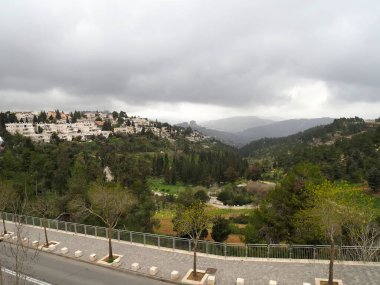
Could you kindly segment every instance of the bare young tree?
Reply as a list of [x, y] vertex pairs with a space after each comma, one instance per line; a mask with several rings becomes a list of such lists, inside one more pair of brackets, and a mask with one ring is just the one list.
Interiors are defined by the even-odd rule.
[[197, 251], [200, 238], [201, 240], [202, 233], [208, 226], [212, 221], [210, 215], [207, 213], [205, 204], [199, 200], [195, 200], [189, 207], [185, 207], [181, 206], [178, 208], [176, 216], [173, 221], [174, 226], [174, 230], [180, 235], [188, 235], [192, 241], [193, 247], [193, 257], [194, 255], [193, 264], [193, 276], [196, 277], [197, 275], [197, 261]]
[[326, 181], [320, 185], [312, 185], [314, 194], [313, 201], [313, 206], [304, 210], [299, 213], [299, 218], [301, 227], [315, 230], [322, 237], [327, 240], [330, 246], [329, 259], [329, 272], [327, 285], [333, 285], [334, 269], [334, 264], [336, 253], [336, 246], [341, 239], [344, 225], [348, 222], [353, 219], [355, 204], [343, 198], [344, 186], [339, 186], [327, 181]]
[[88, 212], [97, 217], [103, 222], [108, 229], [108, 235], [109, 251], [108, 262], [112, 262], [114, 259], [112, 248], [112, 244], [113, 230], [116, 228], [121, 217], [127, 215], [131, 208], [136, 202], [134, 196], [126, 189], [115, 183], [107, 183], [103, 184], [95, 184], [91, 185], [88, 195], [89, 201], [89, 206], [85, 205], [85, 208]]
[[47, 247], [49, 246], [49, 242], [47, 232], [47, 228], [48, 222], [47, 218], [57, 216], [58, 212], [58, 209], [56, 204], [56, 200], [55, 198], [48, 195], [44, 195], [44, 196], [37, 197], [36, 201], [31, 202], [29, 206], [31, 208], [31, 212], [35, 212], [38, 216], [42, 218], [42, 225], [44, 229], [45, 242], [44, 246]]
[[26, 196], [22, 199], [17, 195], [13, 197], [10, 209], [15, 215], [14, 224], [12, 225], [12, 229], [15, 239], [5, 241], [1, 243], [0, 250], [0, 267], [3, 266], [13, 271], [13, 276], [6, 276], [6, 274], [0, 274], [0, 284], [14, 284], [16, 285], [27, 284], [25, 272], [29, 270], [32, 263], [36, 262], [38, 255], [38, 250], [29, 248], [28, 245], [30, 239], [30, 235], [22, 222], [22, 216], [27, 205], [27, 198]]
[[370, 217], [366, 218], [364, 213], [357, 215], [358, 221], [355, 223], [350, 223], [346, 225], [346, 227], [350, 241], [353, 246], [354, 254], [353, 258], [356, 260], [360, 260], [364, 262], [369, 262], [374, 261], [375, 257], [379, 254], [380, 250], [380, 226], [375, 220]]
[[7, 232], [5, 220], [5, 213], [4, 213], [6, 209], [12, 209], [14, 208], [14, 204], [18, 198], [17, 192], [16, 191], [11, 185], [4, 183], [0, 183], [0, 211], [3, 224], [3, 235], [7, 234]]

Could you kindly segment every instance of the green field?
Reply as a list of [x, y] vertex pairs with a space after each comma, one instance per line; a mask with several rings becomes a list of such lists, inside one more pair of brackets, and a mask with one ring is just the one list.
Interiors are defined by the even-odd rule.
[[149, 189], [155, 191], [173, 195], [177, 194], [180, 192], [185, 190], [191, 186], [186, 186], [180, 183], [178, 183], [175, 185], [171, 185], [165, 184], [164, 179], [160, 178], [149, 178], [148, 181], [148, 185]]

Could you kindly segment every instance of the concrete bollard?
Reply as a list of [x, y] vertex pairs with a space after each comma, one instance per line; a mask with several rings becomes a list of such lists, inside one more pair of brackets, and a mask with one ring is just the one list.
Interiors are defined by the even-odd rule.
[[140, 267], [139, 263], [132, 263], [131, 268], [133, 271], [137, 271], [141, 268]]
[[174, 269], [171, 273], [171, 280], [177, 280], [179, 277], [179, 272], [175, 270]]
[[158, 268], [154, 266], [152, 266], [151, 268], [150, 266], [149, 273], [149, 274], [153, 276], [157, 274], [158, 272]]
[[83, 252], [79, 250], [75, 251], [74, 255], [76, 258], [80, 258], [83, 254]]
[[244, 285], [244, 279], [242, 278], [237, 278], [236, 283], [236, 285]]
[[36, 240], [32, 242], [32, 247], [37, 248], [39, 245], [39, 241], [36, 241]]
[[269, 281], [269, 285], [277, 285], [277, 281], [271, 280]]
[[97, 257], [98, 256], [94, 253], [89, 255], [89, 260], [93, 262], [94, 261], [96, 261]]
[[213, 275], [209, 275], [207, 279], [207, 285], [215, 285], [215, 276]]
[[69, 251], [67, 247], [63, 247], [62, 249], [61, 247], [61, 253], [64, 255], [66, 255]]

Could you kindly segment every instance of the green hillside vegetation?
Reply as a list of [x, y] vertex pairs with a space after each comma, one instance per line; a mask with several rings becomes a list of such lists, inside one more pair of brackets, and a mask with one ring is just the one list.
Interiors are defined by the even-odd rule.
[[[310, 164], [299, 164], [291, 169], [287, 175], [280, 182], [274, 190], [270, 192], [257, 209], [252, 212], [249, 224], [245, 230], [246, 243], [281, 243], [312, 244], [324, 244], [329, 242], [317, 224], [313, 224], [312, 219], [306, 225], [303, 221], [304, 216], [314, 209], [319, 209], [321, 204], [326, 203], [325, 201], [321, 201], [321, 197], [330, 201], [334, 201], [333, 207], [347, 211], [346, 221], [337, 227], [342, 231], [347, 233], [341, 236], [341, 243], [347, 245], [353, 244], [347, 231], [354, 225], [358, 227], [371, 223], [377, 230], [377, 239], [380, 239], [380, 231], [379, 227], [380, 217], [380, 213], [379, 200], [373, 197], [356, 186], [342, 181], [333, 183], [327, 180], [322, 174], [317, 166]], [[320, 212], [320, 214], [328, 217], [328, 213]]]
[[293, 166], [299, 163], [306, 162], [319, 165], [323, 174], [333, 181], [342, 179], [354, 183], [365, 183], [372, 174], [372, 190], [377, 191], [380, 185], [380, 183], [377, 179], [380, 167], [380, 125], [377, 123], [367, 123], [362, 119], [356, 117], [354, 118], [345, 118], [337, 119], [330, 125], [313, 128], [298, 134], [283, 138], [268, 138], [252, 142], [240, 150], [241, 155], [250, 157], [253, 166], [255, 161], [257, 165], [261, 167], [263, 160], [266, 164], [267, 169], [260, 169], [258, 177], [271, 171], [277, 169], [284, 170], [284, 173], [288, 172]]
[[[5, 188], [12, 188], [20, 197], [31, 205], [41, 198], [47, 198], [58, 202], [54, 204], [55, 209], [49, 217], [54, 218], [63, 213], [60, 218], [66, 220], [101, 225], [100, 221], [92, 216], [81, 214], [76, 201], [90, 202], [89, 189], [95, 185], [116, 184], [133, 194], [138, 202], [131, 207], [129, 214], [122, 217], [120, 227], [138, 231], [152, 232], [158, 221], [154, 218], [154, 214], [158, 207], [159, 199], [155, 199], [150, 187], [152, 182], [156, 185], [171, 185], [166, 190], [170, 192], [190, 184], [194, 186], [200, 185], [209, 186], [216, 182], [225, 183], [244, 175], [247, 164], [235, 149], [213, 140], [206, 140], [199, 142], [191, 142], [185, 138], [184, 130], [178, 133], [176, 137], [169, 139], [159, 138], [148, 132], [134, 135], [115, 135], [106, 139], [102, 136], [94, 137], [92, 141], [84, 142], [64, 142], [57, 140], [51, 143], [34, 143], [28, 138], [17, 135], [11, 135], [4, 131], [4, 124], [14, 117], [11, 112], [1, 116], [2, 120], [1, 135], [5, 142], [5, 149], [0, 155], [0, 192]], [[105, 181], [104, 169], [108, 166], [114, 178], [112, 183]], [[15, 209], [9, 204], [6, 210], [11, 212], [20, 211], [21, 209]], [[33, 214], [31, 207], [23, 209], [24, 214]]]
[[[154, 232], [162, 222], [160, 232], [174, 234], [172, 224], [173, 211], [180, 205], [185, 208], [199, 200], [206, 203], [210, 191], [217, 195], [227, 205], [243, 205], [252, 203], [258, 207], [254, 209], [218, 209], [210, 206], [206, 210], [215, 218], [221, 217], [229, 218], [232, 234], [243, 235], [247, 243], [307, 243], [318, 244], [330, 242], [323, 231], [320, 202], [329, 198], [339, 211], [343, 208], [348, 214], [347, 223], [338, 225], [343, 234], [339, 238], [339, 242], [346, 244], [357, 244], [351, 238], [349, 225], [355, 225], [355, 230], [367, 224], [378, 230], [380, 219], [380, 197], [378, 193], [380, 186], [380, 127], [377, 123], [367, 123], [359, 118], [339, 119], [326, 126], [313, 128], [301, 133], [284, 138], [258, 140], [238, 150], [212, 139], [193, 142], [185, 138], [188, 130], [177, 127], [176, 135], [168, 139], [160, 138], [149, 132], [132, 135], [114, 135], [106, 139], [100, 135], [87, 142], [62, 142], [58, 138], [48, 143], [34, 143], [28, 138], [17, 135], [11, 135], [4, 130], [4, 123], [15, 119], [14, 113], [0, 113], [0, 134], [5, 142], [5, 148], [0, 155], [0, 193], [14, 193], [29, 206], [21, 208], [21, 203], [6, 203], [2, 210], [53, 218], [96, 225], [103, 225], [97, 216], [83, 213], [83, 206], [89, 207], [94, 199], [92, 189], [122, 189], [134, 202], [122, 213], [118, 227], [137, 231]], [[104, 170], [108, 166], [114, 181], [106, 181]], [[356, 211], [361, 219], [352, 219], [351, 211]], [[156, 197], [151, 190], [167, 194]], [[264, 183], [259, 180], [270, 180], [277, 184]], [[50, 205], [41, 212], [39, 205]], [[172, 126], [156, 122], [167, 129]], [[305, 220], [309, 217], [315, 216], [315, 223], [311, 223], [314, 219]]]

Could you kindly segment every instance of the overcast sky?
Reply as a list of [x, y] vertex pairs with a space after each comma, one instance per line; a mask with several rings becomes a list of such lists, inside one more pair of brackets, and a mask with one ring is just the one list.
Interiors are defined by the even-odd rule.
[[0, 0], [0, 110], [49, 110], [58, 108], [65, 110], [124, 110], [128, 113], [176, 122], [194, 119], [199, 121], [226, 117], [251, 115], [276, 118], [360, 116], [366, 118], [378, 118], [380, 114], [380, 0], [334, 1], [242, 0], [236, 1], [212, 0], [171, 1], [151, 0], [116, 1], [42, 0], [36, 1]]

